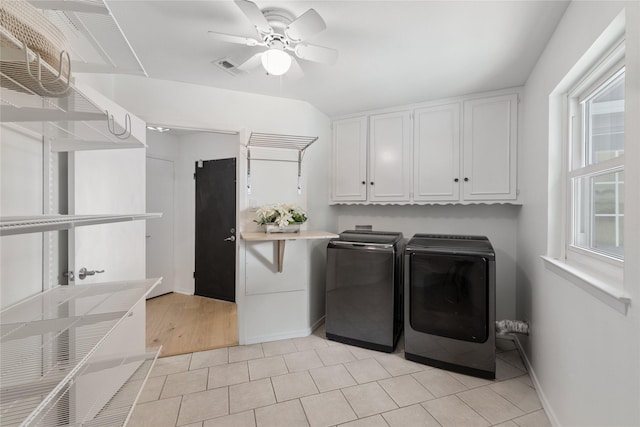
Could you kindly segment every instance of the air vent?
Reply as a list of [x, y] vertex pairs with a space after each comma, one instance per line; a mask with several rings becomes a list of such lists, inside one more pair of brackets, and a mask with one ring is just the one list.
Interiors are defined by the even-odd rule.
[[217, 67], [234, 76], [241, 75], [246, 73], [246, 71], [240, 70], [236, 67], [240, 64], [237, 64], [232, 60], [228, 58], [223, 58], [213, 61], [213, 62]]

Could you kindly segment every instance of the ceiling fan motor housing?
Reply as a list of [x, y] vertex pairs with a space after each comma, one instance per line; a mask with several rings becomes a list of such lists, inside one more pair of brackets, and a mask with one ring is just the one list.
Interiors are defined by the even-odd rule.
[[275, 8], [265, 8], [261, 10], [262, 13], [269, 24], [274, 30], [281, 30], [281, 34], [284, 34], [284, 30], [295, 18], [295, 16], [289, 12], [283, 9], [279, 8]]
[[263, 35], [263, 40], [268, 48], [287, 50], [293, 50], [291, 44], [292, 40], [286, 35], [286, 29], [288, 26], [295, 18], [290, 12], [280, 8], [266, 8], [261, 10], [267, 21], [271, 27], [272, 31], [268, 33], [265, 33], [259, 30]]

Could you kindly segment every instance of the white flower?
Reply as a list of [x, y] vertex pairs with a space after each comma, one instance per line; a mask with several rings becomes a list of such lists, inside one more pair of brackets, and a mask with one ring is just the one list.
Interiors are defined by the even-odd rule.
[[292, 223], [301, 223], [307, 221], [307, 215], [300, 207], [294, 204], [279, 204], [276, 205], [261, 206], [256, 212], [256, 218], [255, 222], [259, 224], [273, 223], [277, 224], [281, 229]]

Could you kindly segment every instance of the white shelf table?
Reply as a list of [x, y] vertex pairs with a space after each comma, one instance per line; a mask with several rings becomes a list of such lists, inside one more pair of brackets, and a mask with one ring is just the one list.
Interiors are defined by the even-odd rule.
[[272, 241], [277, 244], [277, 272], [283, 272], [283, 264], [285, 244], [286, 240], [319, 239], [328, 239], [340, 237], [339, 235], [325, 231], [301, 231], [294, 233], [276, 233], [254, 232], [241, 232], [240, 234], [242, 239], [246, 241]]

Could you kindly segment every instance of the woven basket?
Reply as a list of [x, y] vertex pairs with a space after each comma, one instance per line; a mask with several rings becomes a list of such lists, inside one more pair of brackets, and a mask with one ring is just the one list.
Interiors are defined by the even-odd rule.
[[[32, 92], [42, 96], [49, 96], [63, 90], [69, 77], [69, 65], [65, 59], [60, 65], [61, 52], [68, 51], [67, 41], [63, 33], [41, 13], [34, 7], [24, 0], [2, 0], [0, 4], [0, 25], [14, 37], [36, 54], [40, 55], [41, 59], [54, 69], [56, 73], [52, 73], [46, 67], [42, 67], [41, 83], [45, 90], [41, 88], [37, 81], [27, 73], [24, 53], [14, 41], [2, 34], [0, 38], [0, 47], [5, 53], [0, 63], [1, 78], [0, 86], [23, 92]], [[32, 76], [38, 76], [38, 64], [33, 60], [29, 65]], [[57, 72], [61, 67], [63, 79], [56, 82]]]

